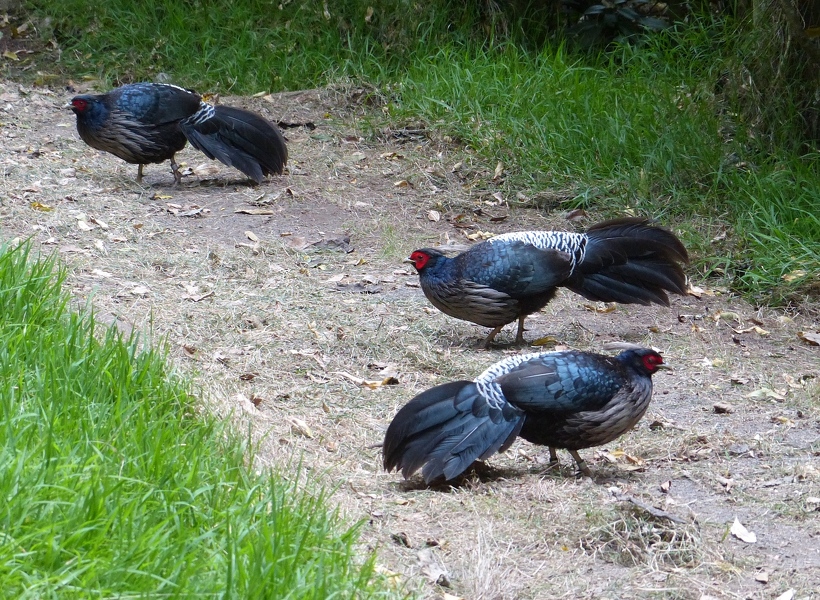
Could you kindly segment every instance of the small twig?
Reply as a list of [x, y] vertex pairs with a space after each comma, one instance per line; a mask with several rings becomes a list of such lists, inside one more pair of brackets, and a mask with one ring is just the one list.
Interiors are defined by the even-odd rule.
[[686, 524], [689, 522], [682, 518], [657, 508], [638, 499], [630, 495], [617, 495], [616, 500], [628, 502], [644, 510], [654, 517], [659, 518], [667, 519], [675, 523]]

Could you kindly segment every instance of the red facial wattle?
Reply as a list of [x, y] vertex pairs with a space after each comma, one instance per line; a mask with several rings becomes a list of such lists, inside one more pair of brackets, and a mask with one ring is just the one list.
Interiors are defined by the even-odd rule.
[[410, 259], [413, 263], [415, 268], [419, 271], [423, 269], [429, 261], [430, 257], [426, 253], [419, 251], [415, 251], [410, 255]]
[[653, 372], [657, 370], [659, 365], [663, 364], [663, 359], [659, 356], [654, 354], [650, 354], [643, 357], [643, 363], [648, 371]]

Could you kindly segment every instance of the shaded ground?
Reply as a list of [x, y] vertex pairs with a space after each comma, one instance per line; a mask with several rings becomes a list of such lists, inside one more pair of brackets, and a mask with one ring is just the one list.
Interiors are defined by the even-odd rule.
[[[0, 210], [3, 240], [31, 237], [45, 252], [57, 251], [70, 269], [69, 285], [80, 302], [90, 301], [102, 320], [168, 339], [178, 369], [195, 374], [213, 409], [250, 425], [258, 442], [257, 461], [290, 471], [297, 461], [338, 489], [334, 497], [351, 520], [367, 519], [362, 543], [378, 549], [381, 566], [424, 597], [503, 598], [775, 598], [794, 589], [794, 598], [817, 598], [820, 575], [820, 408], [820, 350], [798, 338], [798, 332], [820, 330], [810, 316], [755, 309], [702, 281], [703, 296], [676, 298], [671, 308], [599, 307], [566, 292], [528, 322], [528, 339], [553, 337], [547, 344], [599, 351], [605, 341], [623, 340], [658, 346], [676, 371], [657, 375], [654, 404], [636, 430], [604, 448], [584, 451], [596, 479], [576, 479], [567, 454], [558, 472], [546, 471], [546, 452], [521, 442], [451, 487], [428, 488], [381, 471], [379, 443], [394, 412], [422, 389], [449, 379], [471, 377], [516, 348], [474, 349], [488, 331], [438, 314], [423, 298], [415, 275], [401, 261], [413, 248], [444, 243], [469, 244], [468, 235], [532, 228], [569, 229], [583, 225], [503, 197], [492, 180], [496, 168], [412, 124], [396, 124], [375, 137], [364, 133], [366, 90], [350, 89], [310, 91], [267, 98], [221, 100], [255, 109], [276, 121], [316, 125], [289, 128], [290, 173], [254, 188], [237, 173], [187, 148], [178, 158], [194, 171], [175, 189], [168, 165], [149, 165], [143, 185], [135, 184], [136, 167], [90, 149], [77, 138], [71, 113], [60, 108], [72, 94], [62, 89], [27, 88], [8, 82], [0, 84]], [[735, 517], [757, 537], [747, 544], [728, 532]], [[630, 497], [683, 519], [674, 523], [624, 499]], [[717, 413], [715, 403], [730, 404], [729, 412]], [[513, 327], [498, 339], [512, 341]], [[390, 375], [397, 385], [379, 385]]]

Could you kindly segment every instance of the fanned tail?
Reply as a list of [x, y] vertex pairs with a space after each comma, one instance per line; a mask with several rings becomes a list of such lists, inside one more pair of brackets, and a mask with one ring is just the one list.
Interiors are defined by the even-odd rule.
[[688, 263], [688, 253], [678, 238], [668, 229], [651, 225], [647, 219], [637, 218], [624, 218], [596, 224], [587, 231], [587, 241], [584, 258], [564, 286], [590, 300], [648, 305], [652, 303], [669, 305], [667, 292], [686, 294], [686, 278], [682, 265]]
[[418, 395], [397, 413], [387, 430], [383, 446], [384, 467], [387, 471], [400, 470], [406, 479], [420, 468], [426, 484], [442, 476], [447, 480], [453, 479], [467, 469], [475, 460], [484, 459], [497, 452], [506, 450], [518, 434], [524, 422], [524, 414], [507, 403], [500, 409], [491, 407], [473, 382], [459, 381], [436, 386]]
[[288, 153], [284, 138], [277, 127], [255, 113], [242, 109], [221, 105], [206, 106], [207, 111], [200, 110], [196, 115], [180, 123], [183, 132], [191, 144], [209, 157], [239, 170], [259, 184], [269, 174], [281, 174], [287, 161]]

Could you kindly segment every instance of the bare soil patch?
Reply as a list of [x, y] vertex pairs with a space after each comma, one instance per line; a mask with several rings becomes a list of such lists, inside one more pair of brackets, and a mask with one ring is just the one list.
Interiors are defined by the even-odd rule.
[[[623, 340], [657, 346], [676, 370], [656, 376], [654, 402], [638, 427], [609, 446], [583, 452], [596, 478], [576, 480], [571, 457], [562, 453], [559, 471], [547, 471], [547, 451], [521, 442], [465, 476], [456, 486], [429, 487], [382, 472], [379, 445], [388, 422], [402, 404], [427, 387], [455, 378], [471, 378], [516, 348], [474, 349], [488, 331], [438, 314], [424, 299], [412, 270], [400, 262], [414, 248], [449, 242], [468, 244], [467, 235], [534, 228], [574, 228], [560, 213], [527, 208], [501, 194], [493, 179], [495, 167], [414, 124], [395, 124], [372, 136], [364, 125], [374, 109], [358, 103], [368, 95], [360, 89], [316, 90], [256, 99], [227, 98], [223, 102], [252, 108], [277, 121], [314, 124], [286, 129], [291, 159], [287, 174], [256, 188], [238, 173], [187, 148], [178, 158], [193, 170], [176, 189], [168, 165], [148, 165], [142, 186], [135, 183], [136, 167], [90, 149], [77, 138], [73, 114], [60, 108], [71, 94], [61, 89], [30, 88], [8, 81], [0, 84], [0, 210], [3, 241], [31, 238], [44, 253], [57, 252], [70, 269], [69, 284], [79, 304], [90, 302], [101, 320], [168, 340], [176, 367], [195, 376], [214, 410], [250, 428], [257, 442], [257, 462], [289, 470], [300, 464], [338, 490], [333, 497], [350, 520], [366, 519], [362, 544], [378, 549], [380, 564], [402, 584], [426, 597], [501, 598], [775, 598], [793, 589], [795, 598], [817, 598], [820, 579], [820, 385], [820, 349], [799, 339], [798, 332], [820, 330], [813, 316], [757, 309], [706, 282], [694, 281], [708, 292], [699, 297], [675, 298], [672, 309], [592, 305], [567, 291], [528, 321], [528, 340], [552, 336], [557, 344], [598, 352], [606, 341]], [[757, 536], [754, 543], [743, 542], [729, 532], [735, 518]], [[514, 326], [498, 335], [500, 343], [513, 340]], [[653, 515], [646, 507], [665, 511], [681, 522]], [[391, 375], [398, 384], [380, 385]]]

